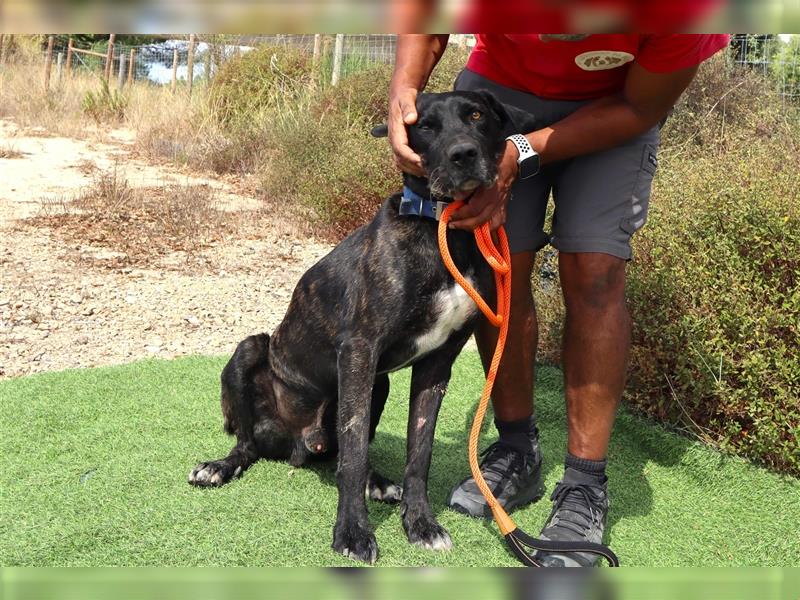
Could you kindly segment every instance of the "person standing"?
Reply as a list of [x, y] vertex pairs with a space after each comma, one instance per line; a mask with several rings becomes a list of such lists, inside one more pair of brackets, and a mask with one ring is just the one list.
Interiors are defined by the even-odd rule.
[[[465, 68], [454, 83], [457, 90], [489, 90], [501, 101], [533, 114], [540, 126], [534, 131], [521, 131], [507, 140], [494, 187], [481, 189], [452, 216], [451, 227], [470, 230], [488, 221], [495, 228], [505, 224], [512, 254], [512, 300], [509, 336], [492, 398], [499, 439], [485, 451], [480, 470], [507, 512], [539, 499], [543, 493], [542, 459], [533, 407], [537, 322], [530, 281], [536, 252], [549, 243], [559, 252], [559, 270], [566, 314], [562, 351], [568, 428], [568, 440], [564, 474], [552, 494], [553, 509], [540, 534], [543, 539], [602, 543], [609, 507], [606, 467], [609, 440], [625, 382], [631, 325], [625, 299], [625, 267], [632, 256], [630, 240], [647, 220], [651, 183], [656, 170], [660, 125], [694, 77], [700, 64], [730, 43], [728, 35], [552, 34], [479, 34]], [[398, 167], [407, 172], [424, 176], [424, 161], [408, 147], [406, 127], [416, 121], [415, 101], [447, 46], [448, 35], [399, 35], [389, 95], [389, 139]], [[472, 516], [490, 518], [492, 512], [470, 476], [457, 485], [447, 500], [451, 508]], [[545, 566], [592, 566], [598, 556], [578, 552], [537, 556]], [[484, 365], [488, 365], [497, 337], [497, 331], [484, 320], [475, 335]], [[555, 205], [551, 236], [545, 233], [545, 211], [551, 191]]]

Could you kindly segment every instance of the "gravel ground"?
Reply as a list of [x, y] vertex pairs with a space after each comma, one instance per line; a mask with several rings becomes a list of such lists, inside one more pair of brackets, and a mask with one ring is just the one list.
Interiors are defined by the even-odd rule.
[[[10, 121], [0, 121], [0, 144], [12, 145], [22, 156], [0, 160], [0, 379], [38, 372], [127, 362], [150, 356], [171, 357], [189, 354], [222, 354], [232, 352], [237, 342], [248, 334], [272, 330], [282, 318], [295, 284], [303, 272], [330, 249], [329, 245], [300, 237], [289, 223], [264, 217], [253, 198], [241, 195], [234, 182], [192, 175], [130, 159], [125, 133], [114, 132], [102, 143], [51, 137], [19, 131]], [[123, 166], [132, 185], [151, 186], [156, 182], [185, 181], [215, 186], [228, 211], [252, 211], [252, 219], [260, 219], [258, 236], [239, 239], [234, 235], [192, 254], [173, 252], [157, 257], [145, 264], [120, 265], [119, 254], [111, 248], [72, 240], [56, 227], [29, 220], [49, 201], [78, 193], [91, 183], [91, 170], [108, 168], [111, 154], [115, 163]]]

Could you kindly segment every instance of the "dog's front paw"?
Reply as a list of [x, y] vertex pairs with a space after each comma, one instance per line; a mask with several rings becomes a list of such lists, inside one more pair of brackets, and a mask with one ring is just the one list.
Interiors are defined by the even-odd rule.
[[410, 522], [404, 519], [403, 523], [410, 543], [429, 550], [450, 550], [452, 547], [452, 542], [448, 532], [442, 526], [438, 524], [434, 518], [422, 515]]
[[367, 528], [355, 522], [342, 524], [337, 523], [334, 530], [334, 537], [332, 548], [347, 557], [374, 565], [378, 555], [378, 547], [374, 534]]
[[193, 485], [203, 487], [218, 487], [241, 475], [242, 471], [242, 466], [235, 467], [224, 460], [210, 462], [200, 463], [189, 473], [188, 482]]

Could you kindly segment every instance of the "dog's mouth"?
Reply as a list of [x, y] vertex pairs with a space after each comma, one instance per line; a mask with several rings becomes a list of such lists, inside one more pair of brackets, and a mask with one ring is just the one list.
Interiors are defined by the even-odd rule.
[[443, 168], [438, 168], [431, 171], [429, 175], [429, 185], [432, 193], [437, 196], [456, 198], [463, 198], [470, 195], [480, 187], [491, 187], [496, 182], [497, 176], [495, 172], [489, 173], [488, 169], [481, 173], [459, 174], [455, 174]]

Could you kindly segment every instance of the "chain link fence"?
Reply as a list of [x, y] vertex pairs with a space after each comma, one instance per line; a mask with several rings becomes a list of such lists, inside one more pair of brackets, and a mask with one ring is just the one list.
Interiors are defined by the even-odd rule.
[[730, 59], [737, 68], [755, 70], [774, 82], [783, 98], [789, 100], [800, 101], [800, 35], [786, 35], [772, 34], [766, 35], [744, 34], [737, 34], [733, 36], [730, 50]]

